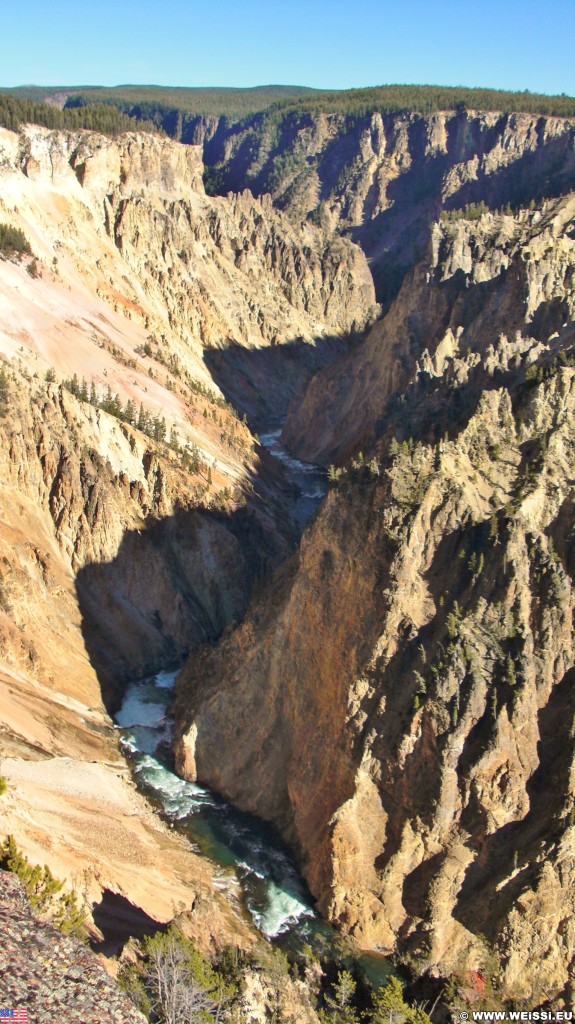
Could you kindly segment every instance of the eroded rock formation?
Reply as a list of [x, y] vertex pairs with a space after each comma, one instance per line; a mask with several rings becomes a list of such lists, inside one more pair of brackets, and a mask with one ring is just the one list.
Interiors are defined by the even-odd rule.
[[[31, 795], [19, 805], [7, 797], [2, 807], [4, 822], [34, 863], [45, 858], [56, 875], [65, 877], [93, 859], [92, 896], [108, 888], [166, 921], [178, 901], [189, 905], [201, 884], [202, 865], [164, 830], [145, 821], [144, 804], [101, 811], [122, 761], [107, 710], [116, 707], [125, 681], [177, 664], [194, 644], [218, 635], [230, 620], [242, 618], [255, 578], [261, 579], [293, 546], [297, 532], [286, 511], [289, 489], [276, 468], [278, 498], [268, 480], [265, 505], [255, 497], [261, 467], [253, 436], [243, 418], [224, 399], [203, 358], [208, 346], [254, 353], [243, 374], [258, 373], [258, 351], [295, 339], [315, 353], [318, 338], [340, 338], [367, 321], [375, 294], [362, 251], [311, 227], [303, 236], [267, 203], [249, 195], [212, 199], [203, 195], [201, 151], [152, 136], [128, 135], [115, 140], [88, 133], [53, 132], [29, 126], [17, 134], [0, 129], [0, 222], [22, 229], [34, 255], [0, 259], [0, 476], [0, 670], [2, 681], [2, 743], [9, 786], [26, 788], [19, 775], [19, 760], [57, 760], [62, 770], [42, 792], [43, 812]], [[81, 775], [86, 759], [100, 762], [89, 793], [66, 794], [65, 775]], [[121, 828], [141, 857], [142, 871], [125, 871], [127, 846], [117, 840]], [[78, 840], [78, 822], [91, 797], [103, 824], [96, 843], [89, 809]], [[59, 844], [51, 840], [57, 803], [71, 825], [59, 830]], [[235, 910], [224, 905], [224, 934], [241, 927]], [[273, 399], [280, 409], [295, 392], [288, 379]], [[319, 348], [310, 363], [320, 365], [324, 355]], [[310, 368], [300, 371], [300, 389]]]
[[574, 124], [569, 119], [471, 110], [459, 112], [415, 113], [316, 113], [258, 114], [245, 124], [219, 133], [205, 144], [206, 161], [216, 167], [227, 188], [249, 187], [256, 194], [270, 192], [275, 204], [297, 222], [309, 217], [330, 230], [345, 230], [361, 244], [369, 259], [379, 298], [388, 302], [428, 241], [429, 229], [442, 207], [453, 208], [483, 202], [492, 208], [527, 205], [531, 199], [558, 196], [572, 185]]
[[189, 661], [178, 687], [178, 765], [186, 777], [206, 781], [244, 807], [276, 822], [298, 851], [304, 872], [324, 914], [364, 944], [401, 952], [421, 969], [444, 975], [483, 964], [488, 946], [497, 950], [505, 995], [537, 1003], [570, 990], [574, 939], [572, 924], [575, 872], [573, 792], [573, 611], [572, 490], [574, 475], [573, 198], [568, 197], [513, 217], [484, 214], [477, 222], [458, 217], [435, 227], [429, 257], [413, 270], [387, 315], [352, 353], [315, 378], [288, 428], [306, 452], [348, 461], [332, 470], [335, 485], [293, 559], [277, 572], [237, 630]]

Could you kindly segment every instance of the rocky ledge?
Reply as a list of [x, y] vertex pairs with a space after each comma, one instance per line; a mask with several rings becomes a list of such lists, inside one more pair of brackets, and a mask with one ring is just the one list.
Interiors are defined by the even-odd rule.
[[99, 959], [90, 949], [77, 940], [66, 936], [33, 916], [23, 885], [17, 877], [9, 873], [0, 872], [0, 921], [2, 937], [0, 952], [0, 1007], [5, 1008], [25, 1008], [32, 1024], [50, 1024], [64, 1014], [69, 1024], [101, 1024], [103, 1020], [117, 1024], [140, 1024], [146, 1020], [109, 976]]

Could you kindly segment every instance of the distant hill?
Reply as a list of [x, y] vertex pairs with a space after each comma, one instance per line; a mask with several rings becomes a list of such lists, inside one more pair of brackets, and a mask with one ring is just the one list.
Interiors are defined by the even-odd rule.
[[319, 112], [363, 115], [376, 110], [385, 113], [403, 111], [427, 114], [441, 110], [464, 109], [524, 112], [549, 116], [575, 117], [575, 97], [491, 89], [429, 85], [390, 85], [348, 90], [317, 90], [302, 86], [267, 85], [252, 88], [196, 87], [185, 88], [148, 85], [38, 87], [31, 85], [1, 91], [22, 99], [69, 108], [97, 104], [109, 104], [131, 117], [151, 121], [173, 136], [177, 136], [177, 116], [218, 116], [236, 122], [265, 110], [281, 118], [291, 110], [298, 113]]
[[48, 87], [26, 86], [6, 90], [18, 98], [69, 106], [106, 103], [116, 107], [125, 113], [131, 114], [133, 110], [138, 110], [147, 116], [151, 110], [163, 114], [176, 110], [187, 114], [224, 116], [236, 120], [260, 111], [279, 101], [293, 101], [314, 93], [313, 89], [300, 86], [269, 85], [250, 88], [229, 88], [221, 87], [191, 88], [165, 87], [150, 85], [123, 85], [114, 87], [88, 86], [62, 86]]

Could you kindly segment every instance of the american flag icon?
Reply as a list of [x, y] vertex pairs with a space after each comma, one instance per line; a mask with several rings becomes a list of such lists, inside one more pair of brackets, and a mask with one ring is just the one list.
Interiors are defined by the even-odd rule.
[[6, 1011], [0, 1010], [0, 1021], [4, 1021], [11, 1022], [11, 1024], [29, 1024], [28, 1013], [26, 1009], [21, 1007], [19, 1007]]

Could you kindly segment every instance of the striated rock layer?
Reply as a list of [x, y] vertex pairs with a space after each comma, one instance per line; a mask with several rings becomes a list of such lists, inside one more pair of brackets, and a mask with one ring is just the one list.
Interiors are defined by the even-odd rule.
[[376, 284], [378, 299], [388, 302], [428, 241], [430, 227], [442, 206], [450, 209], [484, 201], [490, 208], [525, 205], [532, 199], [557, 196], [572, 185], [575, 168], [573, 119], [491, 111], [438, 112], [431, 114], [374, 111], [363, 114], [290, 112], [264, 112], [205, 139], [204, 150], [207, 163], [213, 165], [225, 188], [249, 188], [255, 193], [270, 193], [275, 204], [297, 222], [307, 218], [330, 230], [347, 232], [365, 249]]
[[536, 1004], [561, 994], [569, 1000], [575, 951], [574, 652], [572, 628], [574, 604], [573, 485], [575, 478], [575, 330], [573, 324], [573, 197], [516, 215], [455, 220], [435, 227], [432, 251], [404, 286], [387, 316], [349, 356], [315, 379], [290, 428], [310, 433], [310, 447], [336, 457], [366, 441], [365, 452], [332, 473], [334, 486], [295, 555], [263, 590], [239, 628], [189, 660], [178, 684], [178, 765], [182, 774], [208, 783], [245, 808], [277, 823], [298, 852], [302, 868], [323, 913], [364, 945], [398, 951], [418, 969], [446, 976], [485, 965], [495, 950], [503, 994]]
[[[368, 319], [375, 298], [367, 263], [359, 248], [313, 227], [301, 233], [267, 201], [249, 195], [212, 199], [203, 194], [201, 151], [149, 135], [129, 134], [114, 140], [90, 133], [53, 132], [29, 125], [17, 134], [0, 129], [0, 222], [22, 230], [34, 254], [0, 259], [0, 627], [1, 739], [10, 794], [0, 807], [3, 835], [10, 830], [33, 863], [47, 861], [56, 875], [67, 878], [92, 863], [91, 896], [97, 904], [107, 890], [164, 922], [180, 903], [189, 907], [203, 885], [212, 894], [220, 935], [244, 930], [236, 911], [213, 891], [199, 859], [146, 817], [145, 804], [107, 798], [123, 765], [108, 713], [117, 706], [125, 682], [179, 663], [194, 644], [219, 635], [228, 622], [242, 618], [253, 585], [292, 548], [297, 534], [288, 514], [289, 489], [276, 468], [277, 492], [263, 469], [246, 420], [225, 401], [205, 357], [208, 350], [224, 352], [250, 354], [242, 371], [245, 381], [261, 372], [258, 354], [294, 341], [313, 355], [295, 383], [286, 378], [270, 401], [281, 408], [330, 353], [315, 342], [336, 337], [336, 346]], [[66, 774], [87, 782], [68, 793]], [[98, 770], [86, 781], [85, 761], [96, 761]], [[56, 808], [63, 816], [54, 842]], [[139, 867], [131, 871], [130, 847]]]

